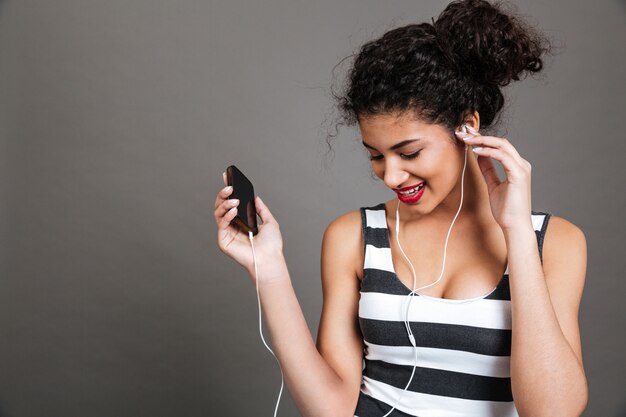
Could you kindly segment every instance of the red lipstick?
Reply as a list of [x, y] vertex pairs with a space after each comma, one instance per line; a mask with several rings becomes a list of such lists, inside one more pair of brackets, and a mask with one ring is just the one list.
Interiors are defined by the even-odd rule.
[[[421, 182], [421, 183], [399, 189], [394, 189], [398, 197], [398, 199], [404, 203], [415, 203], [420, 200], [425, 190], [425, 182]], [[403, 194], [401, 191], [405, 192], [416, 188], [420, 186], [422, 187], [418, 191], [410, 195]]]

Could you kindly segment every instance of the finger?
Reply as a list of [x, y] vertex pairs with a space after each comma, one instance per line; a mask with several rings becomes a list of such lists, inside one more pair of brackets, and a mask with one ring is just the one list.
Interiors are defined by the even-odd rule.
[[460, 131], [456, 131], [454, 132], [458, 139], [459, 139], [463, 142], [469, 143], [470, 140], [475, 137], [475, 135], [471, 133], [468, 132], [468, 133]]
[[218, 192], [214, 205], [214, 209], [216, 209], [231, 195], [233, 191], [232, 186], [228, 186], [223, 188]]
[[464, 141], [467, 143], [473, 145], [483, 146], [484, 145], [489, 147], [494, 148], [500, 149], [509, 154], [520, 164], [522, 164], [522, 158], [517, 151], [517, 149], [507, 140], [499, 137], [489, 136], [484, 136], [480, 135], [478, 136], [474, 136]]
[[476, 136], [477, 136], [477, 134], [470, 132], [464, 132], [459, 130], [455, 130], [457, 131], [454, 131], [455, 135], [463, 139], [464, 138], [470, 138]]
[[[523, 178], [523, 168], [511, 154], [502, 149], [483, 147], [473, 149], [473, 151], [480, 156], [496, 159], [501, 162], [508, 180], [513, 181], [520, 178]], [[484, 172], [486, 181], [495, 183], [497, 179], [497, 184], [500, 183], [494, 168], [493, 173], [488, 165], [488, 172]]]
[[266, 223], [275, 222], [276, 224], [276, 221], [271, 213], [269, 209], [264, 203], [259, 196], [256, 196], [255, 200], [255, 204], [256, 210], [264, 224]]
[[[230, 210], [235, 207], [236, 208], [239, 204], [239, 200], [237, 199], [228, 199], [230, 200], [226, 200], [221, 204], [218, 207], [215, 211], [215, 215], [217, 222], [222, 217]], [[237, 200], [238, 201], [233, 201], [233, 200]]]
[[217, 238], [218, 236], [218, 245], [221, 249], [228, 247], [231, 242], [235, 239], [239, 231], [236, 225], [231, 225], [232, 220], [235, 218], [237, 211], [235, 207], [226, 213], [221, 219], [218, 223]]
[[227, 177], [226, 172], [223, 172], [223, 177], [224, 185], [228, 185], [227, 182]]
[[220, 216], [217, 223], [218, 227], [218, 233], [220, 236], [224, 236], [230, 232], [228, 230], [231, 225], [232, 220], [234, 219], [237, 213], [237, 207], [233, 207], [227, 210], [226, 210], [224, 214]]

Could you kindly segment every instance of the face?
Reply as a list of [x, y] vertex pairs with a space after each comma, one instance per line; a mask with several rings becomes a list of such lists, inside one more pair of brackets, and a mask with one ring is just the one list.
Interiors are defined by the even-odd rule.
[[411, 209], [425, 213], [431, 211], [440, 205], [458, 208], [458, 201], [453, 203], [455, 192], [451, 200], [447, 198], [459, 187], [465, 154], [464, 145], [455, 137], [451, 137], [449, 131], [441, 125], [429, 124], [408, 116], [399, 118], [395, 115], [381, 115], [358, 120], [363, 143], [369, 154], [373, 171], [389, 188], [397, 192], [398, 189], [415, 186], [424, 182], [419, 200], [417, 194], [412, 197], [397, 196], [404, 203], [410, 205]]

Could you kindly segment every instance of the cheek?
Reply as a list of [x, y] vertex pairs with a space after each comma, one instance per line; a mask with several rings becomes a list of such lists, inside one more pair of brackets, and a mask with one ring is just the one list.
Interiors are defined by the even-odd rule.
[[427, 154], [420, 160], [419, 165], [420, 172], [425, 176], [428, 176], [436, 178], [446, 171], [449, 167], [449, 159], [441, 151], [433, 150]]

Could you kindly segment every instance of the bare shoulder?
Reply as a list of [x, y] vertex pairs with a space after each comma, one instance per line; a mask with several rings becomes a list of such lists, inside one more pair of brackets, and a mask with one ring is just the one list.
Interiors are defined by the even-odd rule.
[[[330, 262], [342, 261], [343, 265], [349, 265], [356, 275], [360, 274], [358, 266], [362, 264], [363, 253], [362, 248], [363, 244], [362, 229], [362, 222], [360, 210], [356, 209], [343, 214], [331, 221], [327, 227], [324, 233], [322, 245], [322, 253], [326, 260]], [[326, 261], [323, 257], [322, 262]]]
[[552, 214], [547, 225], [544, 240], [543, 248], [544, 268], [548, 268], [572, 261], [572, 256], [579, 258], [586, 258], [586, 237], [581, 228], [564, 218]]
[[353, 231], [355, 230], [360, 232], [362, 221], [361, 216], [360, 209], [356, 209], [345, 213], [339, 216], [330, 222], [327, 228], [327, 231], [332, 228], [333, 229], [339, 229], [343, 231]]
[[547, 227], [553, 230], [551, 233], [557, 232], [557, 234], [564, 234], [562, 233], [571, 234], [576, 234], [580, 237], [584, 237], [584, 233], [580, 227], [566, 219], [562, 217], [555, 215], [551, 215]]

